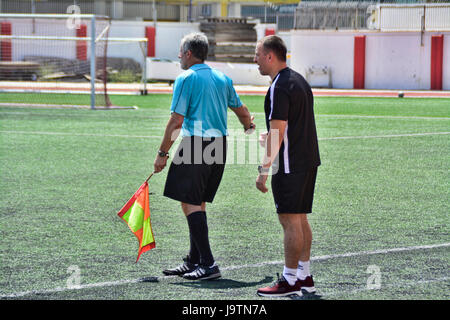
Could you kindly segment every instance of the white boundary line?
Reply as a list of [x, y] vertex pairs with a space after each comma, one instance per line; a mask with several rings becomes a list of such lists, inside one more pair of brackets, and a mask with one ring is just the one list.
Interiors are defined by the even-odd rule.
[[[445, 120], [450, 121], [450, 117], [412, 116], [394, 116], [370, 115], [332, 114], [316, 114], [315, 117], [318, 118], [325, 117], [323, 118], [360, 119], [377, 119], [400, 120]], [[16, 114], [39, 115], [62, 116], [67, 117], [71, 115], [65, 113], [36, 113], [23, 111], [23, 112], [15, 111], [17, 112], [1, 111], [0, 110], [0, 114], [12, 115]], [[153, 109], [154, 111], [158, 111], [163, 112], [168, 114], [166, 115], [153, 115], [147, 118], [144, 118], [144, 120], [150, 120], [156, 118], [169, 119], [170, 115], [168, 109]], [[265, 116], [265, 112], [249, 112], [253, 115], [260, 115]], [[92, 116], [87, 113], [80, 114], [76, 114], [76, 116]], [[0, 105], [0, 107], [8, 107], [6, 106]], [[265, 120], [262, 117], [261, 120]]]
[[[155, 282], [167, 279], [174, 279], [174, 276], [163, 276], [161, 277], [151, 277], [127, 280], [122, 280], [79, 285], [76, 287], [59, 287], [52, 289], [33, 290], [7, 294], [1, 294], [0, 298], [18, 298], [30, 295], [50, 294], [63, 292], [67, 291], [106, 287], [117, 286], [136, 283], [147, 282]], [[376, 250], [372, 251], [365, 251], [339, 254], [323, 255], [324, 256], [311, 257], [311, 261], [321, 261], [338, 258], [344, 258], [351, 257], [384, 254], [420, 250], [432, 249], [446, 247], [450, 247], [450, 243], [442, 243], [440, 244], [415, 246]], [[283, 261], [270, 261], [259, 263], [225, 267], [221, 269], [224, 271], [229, 271], [247, 268], [253, 268], [262, 267], [270, 265], [274, 265], [283, 264]]]
[[85, 133], [87, 134], [82, 133], [60, 132], [52, 132], [30, 131], [13, 131], [1, 130], [0, 133], [21, 134], [42, 135], [46, 135], [67, 136], [82, 136], [103, 137], [108, 137], [129, 138], [162, 138], [162, 136], [150, 135], [147, 136], [143, 135], [130, 135], [108, 134], [95, 134]]
[[[428, 116], [430, 117], [424, 116], [395, 116], [383, 115], [362, 115], [342, 114], [315, 114], [314, 116], [317, 118], [323, 117], [328, 118], [333, 118], [366, 119], [379, 119], [402, 120], [450, 120], [450, 117], [434, 117]], [[261, 115], [265, 116], [265, 112], [249, 112], [253, 115]]]
[[367, 139], [388, 138], [409, 137], [431, 136], [429, 135], [445, 135], [450, 134], [450, 132], [432, 132], [428, 133], [423, 133], [401, 134], [384, 135], [368, 136], [352, 136], [332, 137], [319, 138], [318, 141], [331, 140], [335, 140], [356, 139]]
[[[132, 138], [147, 138], [151, 139], [158, 138], [162, 138], [162, 136], [156, 135], [131, 135], [109, 134], [80, 133], [64, 132], [53, 132], [31, 131], [0, 130], [0, 133], [13, 134], [45, 135], [66, 136], [80, 136], [103, 137]], [[318, 138], [319, 141], [336, 140], [361, 139], [371, 139], [388, 138], [411, 137], [419, 137], [437, 135], [446, 135], [450, 134], [450, 132], [428, 132], [424, 133], [419, 133], [397, 134], [385, 135], [363, 136], [352, 136], [332, 137], [328, 137]], [[246, 141], [253, 142], [258, 141], [257, 139], [245, 138], [238, 139], [240, 138], [236, 136], [238, 141]]]

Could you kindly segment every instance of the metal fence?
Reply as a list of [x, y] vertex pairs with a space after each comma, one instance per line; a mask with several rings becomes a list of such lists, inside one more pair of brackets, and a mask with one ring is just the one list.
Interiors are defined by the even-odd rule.
[[77, 5], [81, 14], [94, 14], [110, 16], [113, 19], [136, 20], [153, 20], [156, 13], [158, 20], [175, 21], [180, 21], [180, 6], [177, 4], [171, 4], [164, 1], [156, 1], [154, 7], [152, 1], [125, 1], [105, 0], [101, 1], [87, 0], [48, 0], [44, 1], [34, 0], [0, 0], [0, 13], [53, 13], [57, 14], [74, 13], [67, 10], [72, 6]]
[[[297, 4], [280, 4], [275, 0], [255, 0], [255, 2], [241, 2], [240, 17], [259, 19], [263, 23], [271, 23], [276, 24], [278, 30], [303, 29], [365, 29], [370, 28], [370, 19], [373, 14], [372, 8], [378, 4], [412, 4], [435, 3], [450, 3], [450, 0], [302, 0]], [[220, 0], [215, 1], [173, 1], [155, 0], [155, 4], [149, 0], [103, 0], [99, 1], [89, 0], [0, 0], [0, 13], [72, 13], [67, 11], [70, 6], [76, 4], [80, 9], [81, 13], [90, 13], [109, 16], [113, 19], [136, 20], [183, 21], [198, 21], [217, 15], [217, 11], [211, 8], [220, 5]]]
[[[377, 6], [390, 6], [395, 4], [399, 5], [392, 19], [398, 19], [397, 24], [400, 25], [410, 23], [411, 18], [404, 15], [405, 8], [399, 8], [403, 5], [409, 6], [428, 5], [432, 3], [439, 4], [443, 4], [450, 3], [450, 0], [426, 1], [403, 0], [391, 1], [372, 1], [368, 0], [362, 1], [338, 1], [334, 0], [320, 1], [304, 1], [300, 2], [296, 9], [294, 18], [292, 28], [297, 29], [375, 29], [380, 28], [379, 21], [381, 13], [377, 10]], [[450, 22], [450, 15], [448, 19]]]

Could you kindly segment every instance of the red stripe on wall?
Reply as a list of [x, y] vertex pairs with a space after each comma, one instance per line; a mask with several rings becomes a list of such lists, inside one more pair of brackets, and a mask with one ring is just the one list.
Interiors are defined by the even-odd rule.
[[[77, 41], [76, 44], [76, 56], [78, 60], [87, 60], [87, 45], [86, 41]], [[81, 24], [79, 28], [77, 29], [76, 30], [76, 37], [87, 37], [87, 27], [85, 24]]]
[[353, 85], [354, 89], [365, 89], [365, 60], [366, 40], [366, 36], [355, 36], [354, 39], [354, 76]]
[[155, 57], [155, 45], [156, 31], [155, 27], [149, 26], [147, 27], [146, 28], [146, 37], [148, 41], [147, 42], [147, 56], [150, 57]]
[[431, 90], [442, 90], [443, 84], [443, 45], [444, 35], [433, 35], [431, 41], [431, 71], [430, 78], [431, 82], [430, 87]]
[[[0, 44], [1, 46], [0, 52], [1, 60], [2, 61], [12, 61], [12, 45], [11, 40], [2, 40]], [[10, 22], [1, 22], [0, 25], [0, 34], [3, 35], [12, 35], [12, 26]]]

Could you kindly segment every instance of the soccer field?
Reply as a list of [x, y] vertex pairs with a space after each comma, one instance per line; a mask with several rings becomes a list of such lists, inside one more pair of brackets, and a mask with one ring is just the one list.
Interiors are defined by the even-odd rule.
[[[242, 162], [237, 151], [226, 167], [222, 182], [213, 204], [207, 206], [210, 239], [213, 252], [223, 277], [215, 281], [193, 282], [177, 277], [164, 277], [160, 270], [179, 264], [187, 252], [189, 244], [187, 223], [178, 203], [162, 196], [167, 169], [149, 180], [151, 219], [157, 248], [143, 254], [136, 265], [137, 240], [117, 213], [149, 175], [168, 119], [171, 95], [112, 96], [114, 105], [139, 105], [139, 110], [116, 110], [104, 111], [0, 107], [1, 235], [0, 295], [2, 299], [123, 299], [167, 300], [196, 299], [229, 300], [264, 299], [256, 296], [256, 290], [273, 282], [283, 267], [282, 229], [278, 222], [271, 193], [262, 194], [255, 188], [256, 164], [252, 155], [258, 136], [237, 135], [235, 146], [243, 144], [247, 155]], [[317, 290], [317, 298], [329, 300], [364, 299], [450, 299], [450, 293], [450, 100], [437, 98], [374, 98], [316, 97], [315, 110], [322, 164], [318, 171], [313, 211], [309, 217], [313, 232], [311, 267]], [[258, 132], [264, 130], [263, 96], [241, 96], [254, 114]], [[238, 121], [230, 111], [228, 119], [230, 130], [242, 130]], [[0, 102], [8, 101], [7, 94], [0, 94]]]

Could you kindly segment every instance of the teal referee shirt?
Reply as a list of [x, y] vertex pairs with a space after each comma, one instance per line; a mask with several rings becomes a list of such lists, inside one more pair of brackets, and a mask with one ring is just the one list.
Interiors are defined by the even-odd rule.
[[235, 108], [243, 105], [233, 86], [232, 80], [221, 72], [214, 69], [205, 64], [195, 64], [176, 78], [174, 85], [172, 102], [171, 107], [171, 113], [175, 112], [184, 116], [184, 121], [182, 127], [182, 136], [220, 137], [228, 135], [227, 128], [227, 108], [231, 107]]

